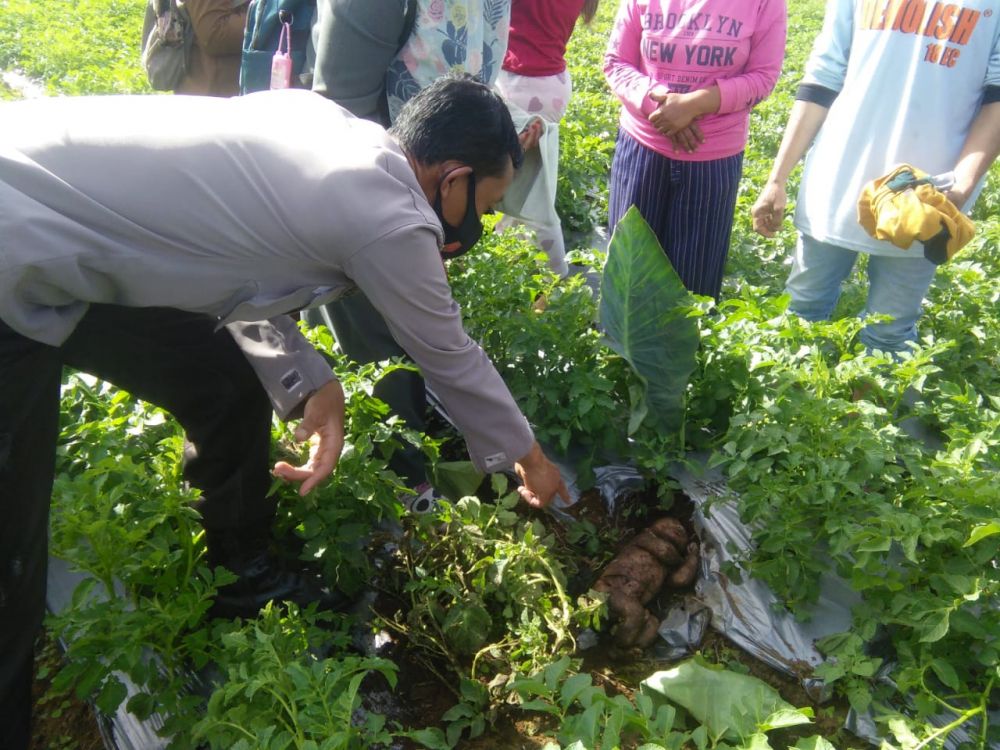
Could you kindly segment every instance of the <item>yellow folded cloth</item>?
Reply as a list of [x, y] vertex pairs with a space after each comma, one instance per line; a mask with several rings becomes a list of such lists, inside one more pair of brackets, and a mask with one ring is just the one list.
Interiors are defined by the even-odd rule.
[[937, 264], [948, 260], [971, 240], [975, 230], [974, 223], [929, 181], [928, 174], [906, 163], [895, 168], [889, 173], [866, 184], [858, 201], [858, 221], [868, 234], [879, 240], [886, 240], [903, 249], [909, 249], [914, 240], [924, 242], [926, 257]]

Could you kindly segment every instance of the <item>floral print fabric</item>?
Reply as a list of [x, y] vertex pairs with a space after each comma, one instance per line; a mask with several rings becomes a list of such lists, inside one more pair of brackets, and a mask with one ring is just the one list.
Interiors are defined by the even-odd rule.
[[418, 9], [413, 31], [387, 71], [386, 86], [390, 115], [393, 120], [403, 104], [424, 87], [443, 75], [452, 72], [466, 72], [477, 76], [490, 85], [495, 82], [506, 50], [510, 23], [510, 0], [418, 0]]

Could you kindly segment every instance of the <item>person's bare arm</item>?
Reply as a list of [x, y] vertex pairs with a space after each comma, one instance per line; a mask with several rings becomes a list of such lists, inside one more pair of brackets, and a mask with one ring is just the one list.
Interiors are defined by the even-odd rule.
[[945, 194], [960, 210], [968, 200], [975, 187], [1000, 154], [1000, 102], [994, 102], [983, 106], [973, 122], [960, 155], [954, 169], [955, 181], [954, 186]]
[[793, 168], [803, 156], [819, 131], [829, 111], [828, 107], [800, 99], [794, 103], [769, 177], [752, 209], [753, 225], [755, 231], [766, 237], [772, 237], [781, 227], [787, 202], [787, 180]]

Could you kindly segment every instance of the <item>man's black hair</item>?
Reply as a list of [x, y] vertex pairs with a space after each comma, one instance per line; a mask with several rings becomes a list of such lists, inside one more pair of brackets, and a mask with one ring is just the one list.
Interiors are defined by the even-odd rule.
[[471, 167], [477, 178], [503, 176], [508, 156], [516, 169], [523, 162], [523, 152], [508, 109], [502, 99], [484, 83], [468, 74], [451, 74], [436, 80], [417, 94], [403, 106], [389, 132], [412, 158], [425, 165], [431, 165], [454, 159]]

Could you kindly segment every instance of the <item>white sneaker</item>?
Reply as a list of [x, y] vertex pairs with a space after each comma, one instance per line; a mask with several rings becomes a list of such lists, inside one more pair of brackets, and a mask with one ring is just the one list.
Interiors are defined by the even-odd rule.
[[406, 494], [401, 497], [401, 500], [409, 512], [416, 514], [423, 514], [433, 512], [438, 509], [438, 505], [437, 501], [441, 496], [429, 482], [425, 482], [412, 489], [412, 494]]

